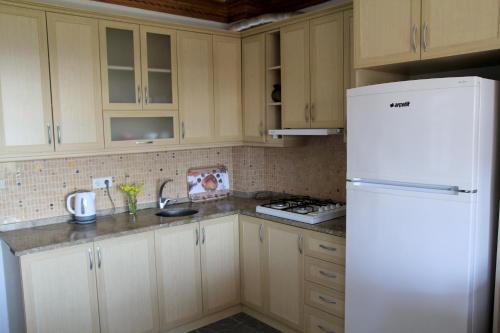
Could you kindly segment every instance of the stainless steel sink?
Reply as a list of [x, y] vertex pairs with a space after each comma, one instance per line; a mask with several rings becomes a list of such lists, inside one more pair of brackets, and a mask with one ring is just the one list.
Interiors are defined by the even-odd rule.
[[198, 210], [196, 210], [188, 208], [169, 208], [167, 209], [161, 210], [160, 212], [156, 213], [157, 216], [166, 217], [178, 217], [194, 215], [194, 214], [198, 213]]

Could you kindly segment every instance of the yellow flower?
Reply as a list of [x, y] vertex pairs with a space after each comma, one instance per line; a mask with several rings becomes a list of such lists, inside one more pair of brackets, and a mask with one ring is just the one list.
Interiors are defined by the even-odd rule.
[[143, 192], [143, 188], [144, 184], [142, 183], [135, 184], [137, 183], [130, 184], [126, 183], [125, 183], [120, 185], [120, 189], [128, 195], [135, 195], [139, 194]]

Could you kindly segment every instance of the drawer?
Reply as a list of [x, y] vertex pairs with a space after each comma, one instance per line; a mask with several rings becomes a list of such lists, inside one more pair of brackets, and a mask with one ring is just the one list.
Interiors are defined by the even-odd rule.
[[305, 303], [311, 306], [324, 311], [342, 318], [344, 318], [344, 294], [322, 286], [308, 282], [305, 282]]
[[330, 235], [317, 233], [313, 232], [310, 232], [305, 234], [305, 243], [304, 250], [306, 255], [309, 256], [343, 265], [345, 266], [345, 239], [337, 237]]
[[345, 292], [345, 270], [344, 266], [305, 256], [305, 279], [311, 282], [316, 283], [343, 293]]
[[339, 318], [316, 309], [306, 305], [304, 309], [305, 319], [305, 333], [344, 333], [344, 321]]

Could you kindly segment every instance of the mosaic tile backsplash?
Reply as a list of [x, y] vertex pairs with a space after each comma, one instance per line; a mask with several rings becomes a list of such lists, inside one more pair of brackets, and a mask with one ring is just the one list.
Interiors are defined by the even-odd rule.
[[[118, 207], [124, 207], [126, 203], [125, 196], [120, 192], [118, 185], [125, 182], [144, 182], [144, 191], [138, 198], [139, 203], [156, 202], [159, 188], [164, 179], [171, 178], [175, 181], [166, 185], [164, 196], [183, 198], [187, 196], [186, 173], [189, 168], [223, 164], [228, 168], [233, 189], [241, 192], [271, 191], [307, 195], [345, 201], [345, 180], [346, 158], [345, 144], [339, 135], [323, 138], [309, 138], [304, 146], [287, 148], [232, 147], [166, 152], [116, 155], [4, 163], [0, 163], [0, 179], [5, 181], [5, 188], [0, 190], [0, 224], [7, 224], [36, 219], [68, 215], [65, 206], [65, 198], [68, 193], [82, 189], [91, 189], [92, 179], [98, 177], [113, 176], [113, 184], [110, 193]], [[96, 208], [102, 210], [112, 208], [104, 188], [96, 191]]]

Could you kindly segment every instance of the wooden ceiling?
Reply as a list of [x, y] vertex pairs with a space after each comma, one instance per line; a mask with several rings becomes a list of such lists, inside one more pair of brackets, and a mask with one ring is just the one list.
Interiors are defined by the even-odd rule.
[[325, 2], [328, 0], [96, 0], [96, 1], [113, 4], [178, 15], [208, 20], [226, 23], [230, 23], [268, 13], [288, 12], [295, 11], [310, 6]]

